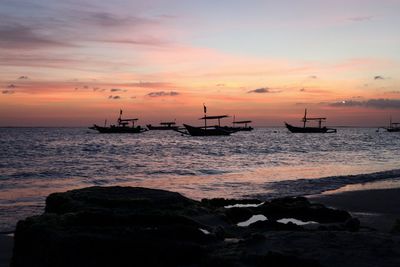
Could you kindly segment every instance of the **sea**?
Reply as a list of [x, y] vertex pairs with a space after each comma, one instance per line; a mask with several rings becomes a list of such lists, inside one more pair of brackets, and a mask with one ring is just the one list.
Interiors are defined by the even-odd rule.
[[353, 185], [375, 184], [400, 187], [400, 133], [391, 133], [373, 128], [338, 128], [338, 133], [328, 134], [291, 134], [284, 128], [257, 128], [251, 132], [239, 132], [229, 136], [197, 137], [185, 136], [173, 131], [150, 131], [140, 134], [100, 134], [86, 128], [0, 128], [0, 232], [13, 231], [18, 220], [44, 212], [45, 198], [51, 193], [91, 186], [139, 186], [176, 191], [195, 199], [220, 197], [231, 198], [253, 198], [268, 199], [277, 197], [316, 194]]

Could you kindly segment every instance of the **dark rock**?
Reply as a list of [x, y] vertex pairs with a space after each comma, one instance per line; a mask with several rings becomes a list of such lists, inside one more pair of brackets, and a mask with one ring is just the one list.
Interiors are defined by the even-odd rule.
[[349, 219], [345, 222], [344, 227], [348, 230], [352, 232], [357, 232], [360, 228], [360, 223], [359, 219], [355, 218], [351, 218]]
[[218, 198], [214, 198], [212, 199], [203, 199], [202, 198], [201, 203], [206, 206], [215, 208], [224, 207], [229, 205], [242, 204], [259, 204], [263, 202], [257, 199], [232, 199]]
[[258, 221], [250, 225], [249, 228], [262, 230], [265, 231], [300, 231], [304, 230], [304, 228], [291, 222], [290, 222], [286, 224], [275, 221], [269, 220], [265, 220], [267, 221]]
[[260, 206], [255, 208], [250, 208], [256, 213], [260, 213], [264, 215], [268, 218], [275, 220], [282, 218], [293, 218], [298, 219], [304, 221], [315, 221], [321, 223], [336, 223], [340, 222], [343, 223], [352, 217], [347, 211], [332, 209], [328, 208], [320, 204], [314, 204], [310, 203], [307, 199], [303, 197], [299, 197], [291, 198], [287, 198], [277, 199], [270, 202], [266, 202]]
[[253, 215], [252, 211], [248, 208], [241, 208], [236, 207], [232, 208], [226, 209], [225, 213], [227, 217], [231, 222], [236, 224], [237, 223], [248, 220]]
[[296, 266], [301, 267], [318, 267], [322, 266], [320, 264], [317, 260], [300, 258], [300, 257], [293, 255], [284, 254], [279, 252], [268, 252], [267, 254], [260, 258], [258, 266], [279, 267], [292, 267]]
[[[348, 220], [348, 213], [327, 208], [321, 205], [309, 203], [306, 198], [288, 198], [272, 200], [258, 207], [225, 209], [221, 206], [236, 204], [237, 200], [220, 199], [200, 202], [189, 199], [177, 193], [137, 187], [93, 187], [53, 194], [47, 198], [45, 213], [39, 216], [34, 216], [21, 221], [17, 225], [12, 263], [11, 267], [54, 267], [153, 266], [291, 266], [318, 266], [318, 262], [301, 258], [296, 255], [283, 254], [279, 252], [266, 253], [270, 242], [282, 242], [284, 250], [289, 242], [292, 234], [317, 233], [291, 223], [284, 224], [274, 221], [280, 218], [295, 218], [306, 221], [310, 220], [323, 222], [340, 221], [326, 226], [326, 230], [355, 230], [360, 223], [356, 220]], [[256, 222], [247, 227], [237, 227], [236, 223], [248, 220], [253, 214], [264, 214], [269, 220]], [[313, 240], [299, 244], [311, 244], [321, 239], [317, 234]], [[270, 239], [283, 231], [285, 235]], [[327, 235], [331, 232], [320, 232]]]

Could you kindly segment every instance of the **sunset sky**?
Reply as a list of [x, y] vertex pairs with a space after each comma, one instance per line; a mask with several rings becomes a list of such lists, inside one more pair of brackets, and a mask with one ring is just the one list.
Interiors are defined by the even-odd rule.
[[283, 125], [283, 121], [298, 123], [307, 106], [310, 115], [328, 116], [328, 125], [384, 126], [391, 116], [400, 122], [400, 0], [279, 0], [250, 1], [220, 0], [216, 1], [164, 0], [141, 1], [129, 0], [97, 1], [91, 0], [0, 0], [0, 126], [87, 126], [116, 118], [121, 108], [126, 117], [139, 117], [141, 125], [176, 119], [178, 123], [199, 123], [197, 119], [201, 116], [203, 102], [208, 107], [209, 115], [228, 114], [240, 119], [251, 119], [259, 126]]

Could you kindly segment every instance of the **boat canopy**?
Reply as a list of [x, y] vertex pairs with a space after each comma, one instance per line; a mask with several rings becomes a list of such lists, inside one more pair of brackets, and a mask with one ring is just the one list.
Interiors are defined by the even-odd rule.
[[174, 125], [177, 123], [173, 122], [161, 122], [160, 125]]
[[235, 121], [232, 123], [237, 124], [245, 124], [253, 122], [250, 120], [246, 120], [248, 121]]
[[200, 120], [205, 120], [216, 119], [220, 119], [230, 117], [227, 115], [221, 115], [217, 116], [205, 116], [201, 118], [198, 119]]

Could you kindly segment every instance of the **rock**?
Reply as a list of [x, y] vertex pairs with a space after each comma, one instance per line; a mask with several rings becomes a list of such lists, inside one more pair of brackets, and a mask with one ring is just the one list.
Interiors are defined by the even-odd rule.
[[[290, 198], [276, 199], [257, 207], [242, 208], [238, 207], [226, 209], [222, 205], [238, 203], [238, 200], [219, 199], [199, 202], [185, 197], [178, 193], [138, 187], [92, 187], [61, 193], [51, 194], [46, 201], [45, 213], [39, 216], [34, 216], [18, 222], [15, 234], [15, 243], [11, 267], [48, 267], [53, 266], [62, 267], [157, 266], [271, 266], [318, 266], [316, 261], [300, 258], [294, 254], [270, 252], [272, 241], [285, 251], [290, 243], [300, 237], [299, 245], [292, 245], [306, 250], [303, 245], [312, 246], [321, 240], [320, 233], [326, 234], [331, 232], [318, 232], [305, 229], [292, 223], [285, 224], [274, 221], [280, 218], [295, 218], [305, 221], [341, 221], [326, 227], [326, 231], [339, 229], [356, 230], [359, 222], [350, 218], [348, 213], [327, 208], [322, 205], [309, 203], [306, 198]], [[248, 220], [253, 214], [264, 214], [269, 220], [256, 222], [247, 227], [238, 227], [236, 223]], [[309, 240], [303, 234], [316, 234]], [[321, 254], [326, 251], [320, 248]]]
[[240, 222], [248, 220], [253, 215], [252, 211], [248, 208], [243, 208], [233, 207], [235, 208], [226, 209], [225, 213], [227, 217], [231, 222], [235, 224]]
[[201, 232], [199, 228], [207, 229], [208, 227], [197, 222], [189, 216], [207, 212], [199, 203], [172, 192], [140, 188], [111, 187], [107, 188], [97, 187], [88, 188], [50, 195], [47, 200], [46, 213], [40, 216], [35, 216], [19, 222], [16, 229], [14, 253], [11, 266], [58, 266], [62, 267], [79, 266], [130, 266], [134, 265], [151, 266], [163, 265], [168, 266], [183, 265], [201, 261], [208, 250], [207, 246], [217, 240], [214, 235]]
[[258, 266], [281, 267], [292, 267], [296, 266], [305, 267], [318, 267], [322, 266], [320, 264], [317, 260], [300, 258], [300, 257], [293, 255], [284, 254], [279, 252], [272, 252], [272, 251], [267, 253], [267, 254], [260, 258]]
[[340, 222], [343, 223], [352, 217], [347, 211], [332, 209], [328, 208], [320, 204], [313, 204], [309, 202], [306, 198], [302, 197], [296, 197], [292, 198], [286, 197], [288, 198], [277, 199], [270, 202], [266, 202], [259, 207], [251, 208], [254, 213], [260, 213], [264, 215], [268, 218], [275, 220], [282, 218], [293, 218], [298, 219], [304, 221], [313, 221], [321, 223], [336, 223]]
[[224, 207], [229, 205], [242, 204], [259, 204], [263, 202], [257, 199], [232, 199], [218, 198], [214, 198], [212, 199], [203, 199], [202, 198], [201, 203], [206, 206], [215, 208]]
[[355, 218], [351, 218], [349, 219], [345, 222], [344, 227], [348, 230], [352, 232], [357, 232], [360, 228], [360, 223], [359, 219]]

